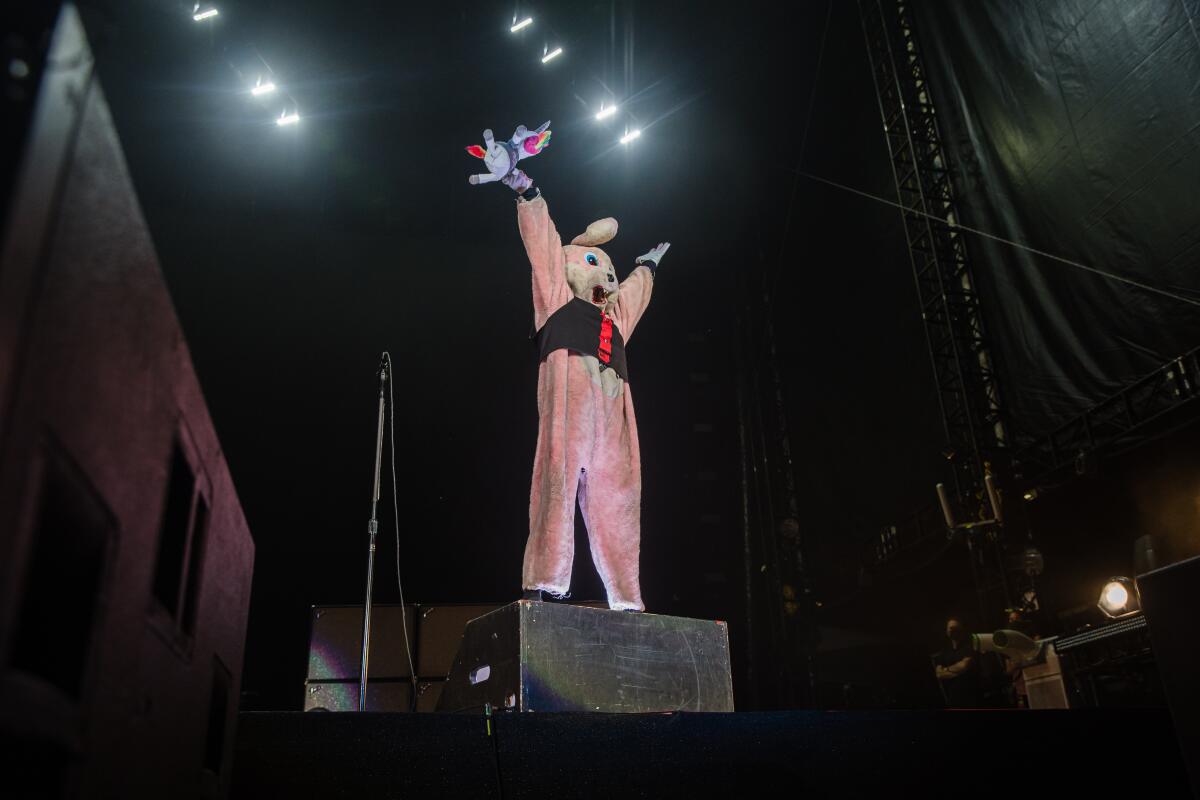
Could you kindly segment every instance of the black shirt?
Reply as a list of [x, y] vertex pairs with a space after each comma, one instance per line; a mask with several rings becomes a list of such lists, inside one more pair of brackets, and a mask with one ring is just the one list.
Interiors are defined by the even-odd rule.
[[948, 643], [945, 648], [934, 656], [934, 663], [938, 666], [949, 667], [967, 658], [971, 658], [971, 666], [959, 675], [948, 679], [940, 679], [949, 707], [967, 708], [979, 705], [980, 689], [978, 662], [977, 654], [964, 644], [955, 649]]

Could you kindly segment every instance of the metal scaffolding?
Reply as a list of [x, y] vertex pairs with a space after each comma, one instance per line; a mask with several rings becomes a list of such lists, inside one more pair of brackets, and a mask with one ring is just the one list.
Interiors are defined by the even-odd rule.
[[1020, 470], [1022, 482], [1032, 487], [1055, 478], [1072, 468], [1080, 474], [1086, 471], [1088, 459], [1136, 446], [1155, 434], [1165, 424], [1169, 424], [1178, 417], [1192, 413], [1200, 401], [1200, 346], [1179, 357], [1171, 360], [1052, 431], [1015, 449], [1014, 468]]
[[[908, 0], [859, 0], [859, 9], [903, 221], [904, 230], [936, 383], [946, 440], [946, 455], [953, 475], [950, 485], [962, 514], [970, 519], [988, 516], [984, 477], [1002, 461], [1007, 441], [1000, 394], [992, 364], [966, 246], [958, 221], [952, 180]], [[989, 616], [1011, 604], [1001, 526], [984, 526], [965, 534], [982, 615]]]

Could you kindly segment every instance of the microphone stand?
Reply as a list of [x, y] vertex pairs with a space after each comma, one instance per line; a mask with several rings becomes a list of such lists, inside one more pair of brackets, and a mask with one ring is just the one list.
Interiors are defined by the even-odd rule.
[[379, 376], [380, 382], [374, 476], [370, 519], [368, 524], [369, 544], [366, 589], [363, 620], [361, 664], [358, 709], [361, 712], [366, 710], [371, 610], [376, 539], [378, 529], [377, 506], [380, 496], [380, 481], [382, 446], [385, 416], [385, 392], [391, 360], [385, 355], [381, 361]]

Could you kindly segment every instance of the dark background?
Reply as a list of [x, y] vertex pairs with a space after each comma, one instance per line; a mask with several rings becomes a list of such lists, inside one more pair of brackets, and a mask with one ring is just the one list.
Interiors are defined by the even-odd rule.
[[[223, 3], [217, 21], [192, 23], [189, 4], [81, 3], [123, 146], [258, 549], [244, 686], [249, 708], [299, 707], [311, 604], [362, 601], [379, 351], [395, 359], [400, 562], [407, 602], [505, 602], [518, 596], [536, 421], [528, 272], [509, 189], [466, 183], [479, 164], [462, 150], [490, 126], [499, 136], [552, 119], [551, 147], [523, 166], [543, 190], [564, 238], [611, 214], [621, 232], [607, 247], [623, 277], [637, 254], [670, 240], [651, 307], [628, 350], [644, 461], [642, 587], [649, 611], [731, 620], [738, 676], [745, 670], [746, 584], [756, 565], [744, 562], [736, 374], [758, 354], [740, 352], [764, 282], [770, 291], [804, 538], [824, 637], [821, 681], [885, 686], [879, 703], [923, 706], [937, 701], [922, 655], [935, 648], [945, 615], [970, 613], [974, 599], [962, 552], [951, 548], [909, 575], [866, 584], [861, 554], [878, 529], [928, 504], [941, 473], [941, 423], [898, 212], [892, 207], [797, 177], [798, 167], [887, 199], [895, 196], [856, 5], [848, 3], [743, 4], [609, 2], [523, 6], [536, 25], [512, 36], [509, 4]], [[1197, 90], [1180, 73], [1200, 51], [1194, 2], [1109, 3], [922, 5], [949, 138], [964, 161], [964, 211], [977, 226], [1196, 297]], [[1008, 248], [978, 248], [976, 269], [1012, 399], [1028, 431], [1045, 431], [1200, 339], [1194, 306], [1137, 294]], [[1058, 607], [1088, 602], [1107, 576], [1130, 571], [1131, 539], [1149, 524], [1173, 531], [1171, 558], [1195, 553], [1200, 491], [1193, 430], [1112, 462], [1104, 473], [1047, 495], [1033, 524], [1048, 560], [1046, 592]], [[1101, 120], [1086, 130], [1076, 113], [1056, 114], [1037, 55], [1071, 57], [1065, 86], [1100, 86], [1087, 108]], [[1131, 163], [1131, 151], [1157, 170], [1127, 203], [1101, 202], [1102, 224], [1080, 213], [1108, 169]], [[375, 600], [397, 602], [392, 504], [385, 487]], [[580, 528], [573, 597], [602, 598]], [[996, 143], [1017, 141], [1041, 130], [1048, 159], [1017, 163]], [[1139, 43], [1159, 32], [1146, 18], [1171, 31], [1139, 59], [1123, 57], [1122, 30]], [[260, 103], [247, 90], [268, 65], [285, 94]], [[1036, 23], [1063, 31], [1026, 48], [1018, 35]], [[272, 122], [283, 106], [299, 108], [301, 124], [283, 129]], [[1105, 80], [1158, 104], [1138, 111]], [[603, 99], [623, 107], [607, 124], [591, 119]], [[627, 148], [615, 143], [627, 124], [645, 133]], [[542, 44], [565, 47], [564, 57], [542, 66]], [[740, 707], [772, 702], [751, 698], [735, 676]]]

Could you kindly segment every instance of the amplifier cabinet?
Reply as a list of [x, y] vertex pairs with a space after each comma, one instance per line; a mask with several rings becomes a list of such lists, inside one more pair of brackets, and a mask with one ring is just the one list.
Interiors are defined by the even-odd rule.
[[[359, 681], [306, 681], [304, 711], [358, 711]], [[366, 711], [375, 712], [409, 712], [412, 707], [412, 684], [407, 681], [377, 681], [368, 683]]]
[[[312, 609], [307, 681], [354, 681], [356, 686], [360, 676], [363, 614], [363, 605], [314, 605]], [[372, 604], [368, 679], [410, 678], [411, 674], [408, 657], [405, 651], [405, 625], [410, 645], [415, 645], [415, 606], [407, 606], [402, 614], [399, 604]]]

